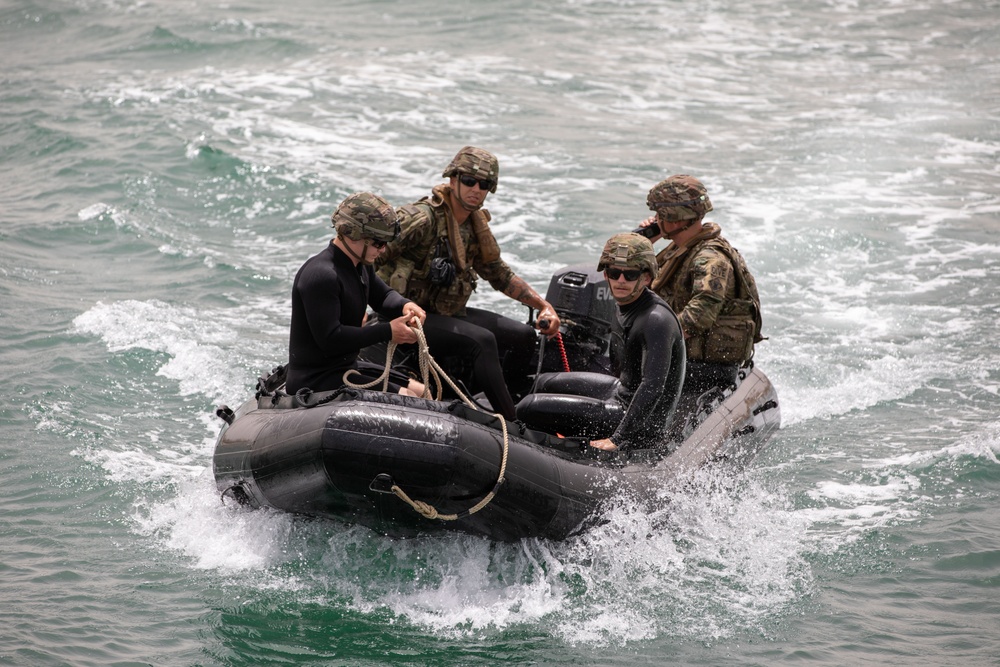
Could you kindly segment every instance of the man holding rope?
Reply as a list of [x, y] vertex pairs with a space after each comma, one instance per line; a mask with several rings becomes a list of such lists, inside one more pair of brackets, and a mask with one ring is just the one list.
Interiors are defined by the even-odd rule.
[[484, 392], [493, 409], [512, 420], [515, 408], [508, 385], [527, 379], [536, 339], [536, 332], [531, 326], [486, 310], [466, 306], [481, 277], [508, 297], [539, 311], [535, 326], [544, 334], [551, 337], [560, 331], [560, 320], [553, 307], [542, 297], [501, 258], [500, 248], [489, 227], [490, 215], [483, 207], [488, 194], [497, 192], [500, 163], [491, 152], [467, 145], [459, 151], [441, 174], [450, 181], [434, 187], [430, 196], [399, 209], [401, 232], [376, 263], [379, 276], [395, 290], [419, 304], [429, 312], [423, 327], [431, 353], [437, 356], [452, 354], [472, 359], [474, 384]]
[[[375, 274], [372, 264], [385, 250], [387, 244], [398, 236], [400, 227], [395, 211], [386, 200], [372, 193], [364, 192], [350, 195], [339, 205], [331, 219], [337, 235], [323, 251], [306, 261], [297, 273], [293, 285], [286, 391], [293, 394], [304, 388], [317, 392], [336, 389], [346, 385], [345, 374], [353, 370], [352, 383], [362, 383], [377, 380], [383, 371], [374, 365], [358, 361], [358, 353], [364, 347], [381, 342], [414, 343], [417, 337], [413, 327], [424, 321], [426, 314], [422, 308], [390, 288]], [[420, 396], [425, 392], [421, 383], [399, 374], [390, 375], [389, 390], [403, 395]], [[362, 327], [366, 310], [369, 306], [388, 321]]]

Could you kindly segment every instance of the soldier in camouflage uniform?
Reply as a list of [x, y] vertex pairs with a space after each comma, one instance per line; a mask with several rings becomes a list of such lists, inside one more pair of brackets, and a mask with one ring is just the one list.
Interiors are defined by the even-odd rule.
[[665, 237], [672, 242], [656, 256], [660, 273], [651, 286], [678, 314], [686, 338], [688, 366], [681, 411], [686, 407], [688, 395], [697, 396], [714, 387], [724, 388], [735, 383], [739, 368], [751, 360], [756, 342], [762, 341], [760, 303], [756, 283], [739, 252], [724, 239], [717, 224], [703, 221], [705, 214], [713, 209], [705, 187], [698, 179], [688, 175], [674, 175], [655, 185], [648, 193], [647, 206], [657, 214], [643, 223], [644, 228], [653, 225], [660, 231], [651, 240]]
[[591, 447], [606, 450], [648, 448], [669, 448], [669, 429], [680, 394], [685, 373], [685, 345], [679, 321], [668, 305], [648, 288], [658, 271], [651, 241], [637, 234], [625, 233], [612, 236], [605, 245], [597, 269], [604, 272], [617, 307], [611, 338], [610, 353], [613, 375], [584, 372], [546, 373], [539, 377], [534, 391], [518, 404], [517, 417], [537, 429], [580, 437], [591, 437]]
[[[371, 193], [358, 193], [347, 196], [331, 217], [338, 236], [322, 251], [306, 261], [297, 273], [292, 287], [292, 307], [286, 385], [289, 394], [306, 388], [316, 391], [334, 390], [344, 385], [344, 373], [353, 369], [362, 371], [349, 379], [357, 384], [377, 379], [381, 371], [358, 361], [358, 353], [364, 347], [381, 342], [414, 343], [417, 337], [411, 327], [414, 318], [424, 320], [426, 315], [421, 307], [392, 290], [375, 274], [372, 264], [389, 242], [399, 234], [399, 225], [395, 211], [384, 199]], [[397, 375], [390, 387], [392, 391], [417, 396], [423, 393], [422, 384]], [[368, 305], [387, 318], [385, 323], [362, 327], [363, 319]]]
[[423, 328], [432, 354], [462, 354], [473, 360], [473, 384], [484, 391], [493, 408], [508, 418], [514, 418], [514, 405], [507, 384], [527, 377], [537, 335], [532, 327], [485, 310], [467, 307], [467, 302], [481, 277], [486, 279], [494, 289], [538, 311], [537, 325], [543, 334], [554, 335], [559, 331], [560, 321], [552, 306], [511, 269], [501, 257], [499, 247], [489, 227], [490, 215], [482, 206], [488, 193], [496, 192], [499, 170], [497, 158], [483, 149], [467, 146], [460, 150], [441, 175], [450, 181], [434, 187], [431, 195], [398, 210], [402, 231], [376, 263], [379, 276], [394, 289], [424, 308], [429, 313]]

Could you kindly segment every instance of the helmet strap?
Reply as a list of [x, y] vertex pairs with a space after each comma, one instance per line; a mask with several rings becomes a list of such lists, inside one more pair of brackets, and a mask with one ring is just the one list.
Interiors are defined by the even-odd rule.
[[[461, 207], [467, 211], [472, 212], [476, 211], [482, 208], [483, 203], [485, 203], [485, 197], [483, 202], [474, 206], [467, 203], [461, 196], [461, 189], [463, 186], [461, 182], [461, 172], [456, 172], [454, 176], [455, 178], [456, 188], [455, 199], [457, 199]], [[472, 187], [478, 187], [477, 185]]]
[[375, 257], [368, 261], [368, 252], [371, 247], [371, 240], [366, 238], [364, 241], [364, 245], [359, 262], [364, 265], [370, 265], [374, 264], [375, 259], [378, 255], [378, 250], [375, 251]]
[[646, 286], [644, 279], [645, 271], [643, 271], [632, 290], [627, 296], [621, 299], [614, 297], [616, 302], [622, 306], [630, 304], [636, 300]]
[[627, 298], [627, 301], [625, 301], [625, 305], [634, 302], [639, 295], [645, 287], [642, 275], [640, 277], [637, 281], [632, 291]]
[[361, 255], [357, 254], [350, 244], [345, 241], [340, 244], [346, 251], [356, 262], [365, 265], [370, 265], [374, 263], [374, 258], [370, 261], [367, 260], [368, 250], [371, 246], [369, 239], [363, 239], [365, 244], [363, 249]]
[[[673, 238], [685, 231], [701, 220], [698, 218], [690, 219], [686, 225], [680, 228], [668, 233], [664, 233], [664, 236], [669, 239], [673, 240]], [[662, 232], [662, 225], [661, 230]]]

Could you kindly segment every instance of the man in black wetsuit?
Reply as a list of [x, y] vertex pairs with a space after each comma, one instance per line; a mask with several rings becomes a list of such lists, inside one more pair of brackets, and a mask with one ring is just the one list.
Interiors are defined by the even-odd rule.
[[613, 327], [610, 350], [612, 369], [619, 377], [585, 372], [548, 373], [539, 377], [535, 391], [520, 402], [517, 409], [517, 417], [532, 427], [569, 436], [596, 438], [589, 445], [604, 450], [653, 448], [667, 444], [669, 427], [682, 388], [686, 361], [684, 338], [677, 317], [666, 303], [647, 288], [658, 271], [651, 242], [638, 234], [626, 233], [613, 236], [605, 245], [598, 266], [604, 273], [617, 304], [617, 317]]
[[[293, 285], [286, 391], [293, 394], [305, 387], [314, 391], [326, 391], [344, 386], [344, 372], [359, 369], [358, 353], [363, 347], [380, 342], [414, 343], [417, 339], [411, 325], [414, 319], [425, 320], [424, 310], [388, 287], [375, 273], [372, 264], [399, 232], [399, 225], [395, 211], [384, 199], [371, 193], [355, 193], [344, 199], [331, 218], [337, 236], [323, 251], [307, 260], [297, 273]], [[401, 394], [418, 395], [424, 393], [422, 384], [406, 378], [396, 378], [398, 382], [390, 382], [390, 390]], [[349, 379], [355, 383], [367, 383], [379, 377], [381, 370], [369, 367], [363, 367]], [[391, 321], [370, 326], [361, 327], [368, 305]]]

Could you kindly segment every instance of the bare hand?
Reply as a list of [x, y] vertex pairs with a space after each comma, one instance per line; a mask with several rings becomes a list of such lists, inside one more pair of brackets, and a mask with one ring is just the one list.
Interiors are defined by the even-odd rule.
[[407, 318], [407, 322], [412, 324], [412, 320], [415, 318], [422, 324], [424, 323], [426, 316], [426, 312], [414, 302], [408, 302], [403, 307], [403, 315]]
[[560, 332], [561, 321], [559, 317], [551, 306], [547, 305], [540, 311], [536, 321], [536, 325], [541, 332], [545, 335], [551, 337]]
[[659, 225], [659, 223], [656, 216], [654, 215], [642, 221], [639, 225], [640, 228], [644, 228], [655, 225], [659, 233], [655, 237], [649, 238], [650, 242], [654, 242], [659, 239], [663, 237], [662, 229]]
[[606, 451], [615, 451], [619, 448], [608, 438], [603, 439], [590, 441], [590, 446], [599, 449]]
[[392, 332], [392, 342], [399, 344], [406, 344], [418, 342], [416, 333], [409, 323], [415, 315], [411, 314], [405, 314], [390, 321], [390, 325]]

